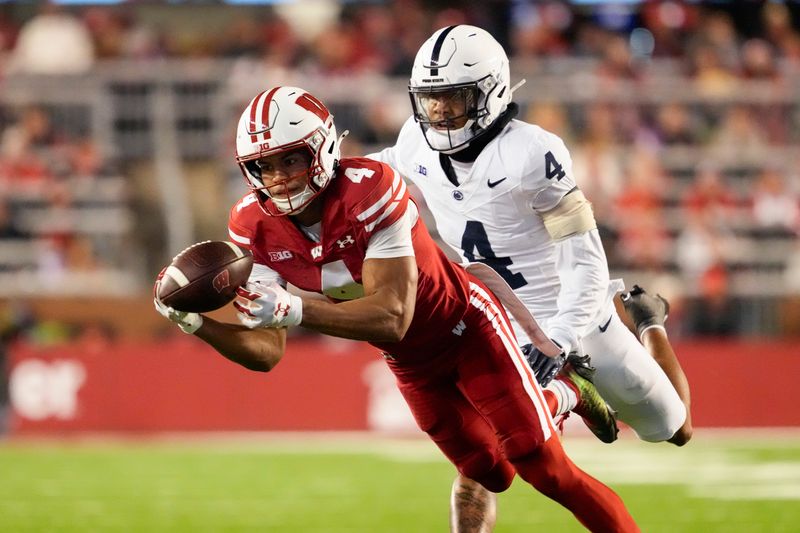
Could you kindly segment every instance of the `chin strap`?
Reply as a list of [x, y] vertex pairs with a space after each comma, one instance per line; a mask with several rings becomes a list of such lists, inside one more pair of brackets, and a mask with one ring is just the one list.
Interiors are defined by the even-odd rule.
[[451, 158], [460, 162], [474, 162], [485, 146], [501, 133], [508, 123], [518, 115], [520, 109], [516, 103], [511, 102], [503, 113], [482, 133], [475, 137], [466, 148], [451, 154], [446, 154]]

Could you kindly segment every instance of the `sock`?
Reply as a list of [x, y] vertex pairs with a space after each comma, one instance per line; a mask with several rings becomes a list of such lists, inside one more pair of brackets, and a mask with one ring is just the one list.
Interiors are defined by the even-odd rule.
[[566, 381], [559, 376], [552, 380], [544, 391], [547, 402], [553, 417], [565, 414], [575, 408], [578, 402], [578, 398], [576, 390]]

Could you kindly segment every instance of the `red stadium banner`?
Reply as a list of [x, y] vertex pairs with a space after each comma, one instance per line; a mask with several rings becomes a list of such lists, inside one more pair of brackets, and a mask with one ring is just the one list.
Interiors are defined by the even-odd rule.
[[[414, 430], [414, 423], [394, 386], [393, 378], [377, 351], [368, 344], [321, 337], [291, 338], [283, 361], [270, 373], [254, 373], [222, 358], [203, 343], [186, 335], [148, 343], [119, 343], [87, 342], [42, 348], [21, 344], [11, 350], [9, 388], [12, 410], [11, 431], [16, 434], [54, 434], [90, 431], [144, 432], [168, 431], [355, 430]], [[676, 347], [692, 388], [694, 426], [699, 427], [800, 427], [800, 412], [786, 398], [800, 373], [800, 349], [796, 343], [773, 341], [713, 341], [681, 343]]]

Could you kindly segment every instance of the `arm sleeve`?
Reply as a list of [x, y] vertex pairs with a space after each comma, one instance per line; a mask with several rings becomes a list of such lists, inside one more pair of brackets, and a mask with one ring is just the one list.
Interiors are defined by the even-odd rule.
[[367, 158], [382, 162], [394, 168], [398, 168], [396, 154], [396, 146], [384, 148], [382, 151], [372, 153], [365, 156]]
[[571, 236], [555, 243], [556, 251], [557, 271], [562, 286], [558, 296], [558, 313], [550, 322], [549, 335], [567, 352], [577, 346], [579, 335], [588, 327], [599, 312], [606, 301], [609, 279], [607, 262], [598, 231], [595, 229]]
[[391, 225], [374, 233], [369, 240], [365, 256], [365, 259], [376, 258], [389, 258], [415, 256], [411, 233], [412, 228], [419, 218], [418, 210], [413, 202], [408, 202], [408, 207], [402, 217]]

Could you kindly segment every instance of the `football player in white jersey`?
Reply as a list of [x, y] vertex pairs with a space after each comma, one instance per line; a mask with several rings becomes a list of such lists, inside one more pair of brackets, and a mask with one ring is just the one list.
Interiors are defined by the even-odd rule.
[[[541, 384], [548, 384], [571, 351], [590, 355], [597, 389], [619, 416], [643, 441], [667, 441], [682, 446], [691, 438], [688, 383], [663, 330], [667, 302], [636, 289], [622, 296], [638, 327], [640, 340], [624, 326], [613, 305], [613, 295], [625, 289], [622, 280], [610, 280], [607, 262], [590, 204], [574, 181], [570, 153], [559, 137], [537, 126], [514, 119], [519, 109], [512, 101], [508, 57], [500, 44], [485, 30], [466, 24], [439, 29], [421, 46], [415, 60], [409, 85], [413, 114], [403, 126], [395, 145], [369, 157], [388, 163], [418, 187], [433, 214], [441, 238], [458, 252], [464, 261], [487, 263], [502, 277], [563, 351], [560, 357], [550, 358], [529, 346], [525, 349]], [[493, 527], [495, 496], [470, 480], [459, 476], [453, 487], [451, 522], [454, 531], [484, 531]], [[514, 328], [521, 345], [530, 342], [517, 323]], [[483, 526], [459, 527], [463, 523], [479, 519]]]

